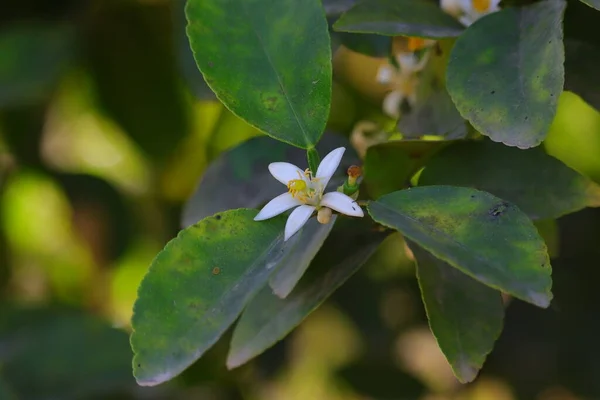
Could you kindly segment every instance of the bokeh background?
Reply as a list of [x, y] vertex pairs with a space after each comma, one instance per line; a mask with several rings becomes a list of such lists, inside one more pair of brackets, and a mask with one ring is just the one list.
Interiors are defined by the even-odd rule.
[[[197, 399], [336, 400], [340, 399], [507, 400], [525, 399], [546, 400], [600, 399], [600, 314], [597, 288], [600, 277], [600, 210], [587, 209], [547, 223], [545, 233], [553, 254], [555, 301], [546, 311], [518, 301], [509, 301], [504, 331], [475, 384], [458, 385], [429, 331], [411, 259], [405, 255], [399, 234], [390, 236], [370, 261], [292, 334], [250, 364], [230, 372], [224, 367], [228, 336], [175, 381], [153, 388], [138, 388], [132, 376], [128, 333], [137, 287], [155, 254], [180, 230], [182, 210], [208, 165], [224, 151], [260, 133], [233, 115], [215, 99], [196, 68], [185, 35], [184, 0], [2, 0], [0, 16], [0, 399]], [[381, 60], [355, 53], [340, 43], [356, 48], [356, 37], [333, 35], [335, 79], [329, 130], [348, 135], [357, 121], [367, 118], [380, 119], [381, 90], [373, 80]], [[564, 93], [550, 134], [544, 145], [548, 152], [600, 184], [600, 114], [575, 94]], [[599, 16], [578, 2], [570, 2], [565, 23], [566, 35], [595, 44]], [[331, 20], [352, 1], [324, 1]]]

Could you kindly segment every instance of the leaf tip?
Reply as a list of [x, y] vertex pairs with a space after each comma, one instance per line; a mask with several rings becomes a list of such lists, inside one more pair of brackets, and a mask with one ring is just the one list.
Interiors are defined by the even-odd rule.
[[541, 293], [537, 292], [532, 292], [528, 293], [528, 301], [537, 306], [543, 308], [547, 308], [549, 307], [553, 297], [552, 293], [549, 291]]

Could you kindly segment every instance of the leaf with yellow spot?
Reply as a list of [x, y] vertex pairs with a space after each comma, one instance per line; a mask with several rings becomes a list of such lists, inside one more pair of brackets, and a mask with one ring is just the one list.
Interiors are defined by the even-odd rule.
[[447, 89], [460, 114], [470, 122], [474, 128], [495, 141], [525, 149], [539, 145], [546, 136], [556, 112], [559, 97], [563, 89], [564, 77], [564, 56], [562, 20], [566, 4], [564, 0], [548, 0], [517, 8], [510, 7], [484, 17], [472, 25], [457, 40], [450, 57], [447, 70]]
[[533, 224], [522, 211], [513, 205], [488, 193], [468, 188], [448, 186], [426, 186], [390, 193], [367, 205], [369, 212], [375, 221], [399, 231], [408, 238], [438, 258], [484, 284], [541, 307], [548, 307], [552, 298], [551, 268], [546, 245]]

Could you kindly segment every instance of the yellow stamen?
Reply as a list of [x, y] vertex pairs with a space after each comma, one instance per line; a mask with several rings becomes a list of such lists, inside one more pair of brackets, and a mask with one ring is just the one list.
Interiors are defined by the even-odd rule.
[[408, 44], [407, 44], [409, 51], [413, 52], [421, 49], [425, 47], [425, 41], [423, 38], [415, 37], [409, 37], [408, 40]]
[[488, 11], [491, 5], [491, 4], [490, 0], [472, 0], [472, 3], [473, 7], [477, 12], [482, 13]]

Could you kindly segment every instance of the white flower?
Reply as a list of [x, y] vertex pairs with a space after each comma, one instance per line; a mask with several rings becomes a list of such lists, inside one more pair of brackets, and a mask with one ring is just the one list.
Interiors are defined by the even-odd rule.
[[292, 208], [297, 207], [289, 216], [285, 228], [284, 241], [286, 241], [299, 230], [308, 220], [314, 211], [326, 207], [350, 216], [363, 217], [364, 213], [352, 198], [340, 192], [323, 193], [328, 183], [338, 167], [346, 148], [340, 147], [330, 152], [321, 162], [314, 177], [309, 170], [303, 171], [295, 165], [285, 162], [277, 162], [269, 164], [269, 170], [276, 179], [288, 187], [288, 191], [274, 198], [261, 209], [254, 219], [255, 221], [266, 220], [282, 213]]
[[448, 13], [458, 18], [461, 23], [466, 26], [469, 26], [481, 17], [500, 10], [499, 6], [500, 0], [441, 0], [441, 8]]
[[414, 73], [407, 73], [403, 71], [401, 63], [401, 69], [399, 70], [390, 65], [384, 65], [379, 68], [376, 80], [380, 83], [389, 85], [391, 90], [386, 96], [383, 101], [383, 112], [396, 120], [400, 117], [400, 109], [403, 101], [407, 101], [410, 106], [414, 108], [417, 97], [417, 88], [419, 84], [419, 77]]

